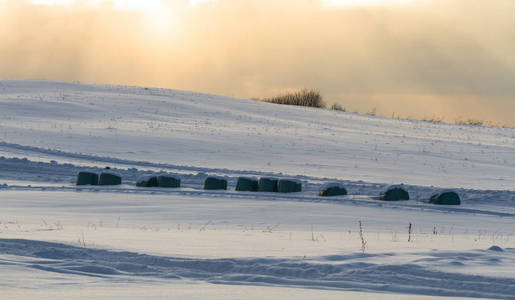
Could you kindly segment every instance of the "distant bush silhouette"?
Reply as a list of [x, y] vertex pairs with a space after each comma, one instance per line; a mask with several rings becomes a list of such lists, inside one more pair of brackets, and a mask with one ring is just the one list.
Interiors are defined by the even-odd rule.
[[339, 104], [335, 103], [331, 105], [330, 109], [332, 110], [341, 111], [345, 112], [347, 110]]
[[[270, 103], [286, 105], [303, 106], [318, 108], [326, 108], [337, 111], [345, 112], [348, 110], [337, 102], [327, 107], [319, 90], [315, 89], [303, 89], [296, 91], [288, 92], [274, 97], [264, 98], [250, 98], [251, 100], [268, 102]], [[435, 116], [420, 118], [410, 116], [404, 117], [394, 112], [391, 117], [393, 119], [416, 121], [423, 121], [433, 123], [451, 124], [477, 126], [497, 127], [506, 128], [515, 128], [514, 126], [490, 121], [485, 121], [477, 119], [457, 119], [454, 121], [447, 121], [442, 117]], [[365, 114], [371, 116], [375, 116], [380, 115], [375, 107], [365, 112], [355, 110], [351, 110], [355, 113], [360, 114]]]
[[465, 125], [480, 126], [484, 126], [485, 122], [483, 120], [471, 119], [464, 120], [460, 119], [457, 119], [455, 122], [455, 124], [460, 125]]
[[375, 107], [374, 108], [367, 112], [365, 113], [368, 115], [372, 116], [376, 116], [376, 113], [377, 111]]
[[325, 104], [321, 95], [319, 91], [314, 89], [301, 89], [303, 90], [293, 92], [289, 92], [275, 97], [267, 98], [262, 99], [263, 101], [271, 103], [287, 105], [304, 106], [320, 108], [325, 108]]
[[435, 123], [445, 123], [443, 117], [438, 117], [434, 116], [432, 117], [425, 117], [422, 119], [421, 120], [426, 122]]

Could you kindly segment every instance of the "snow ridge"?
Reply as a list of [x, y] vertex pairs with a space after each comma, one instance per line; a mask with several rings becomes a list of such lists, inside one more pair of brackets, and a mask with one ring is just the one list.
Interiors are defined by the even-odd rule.
[[[160, 279], [188, 279], [204, 281], [212, 283], [259, 285], [363, 291], [375, 291], [440, 296], [459, 296], [484, 298], [515, 299], [515, 279], [461, 274], [439, 271], [434, 268], [442, 258], [468, 256], [461, 264], [480, 263], [485, 259], [502, 261], [512, 256], [506, 256], [506, 252], [515, 253], [515, 249], [506, 249], [500, 252], [481, 250], [470, 253], [438, 253], [427, 259], [416, 260], [412, 263], [387, 265], [364, 262], [360, 259], [395, 255], [390, 253], [382, 254], [359, 254], [343, 256], [329, 256], [309, 259], [301, 258], [246, 258], [208, 259], [155, 256], [124, 251], [117, 251], [79, 247], [64, 244], [20, 239], [0, 239], [0, 257], [8, 255], [21, 256], [17, 259], [2, 258], [0, 264], [16, 264], [29, 268], [59, 273], [96, 277], [109, 280]], [[459, 263], [451, 258], [450, 263]]]

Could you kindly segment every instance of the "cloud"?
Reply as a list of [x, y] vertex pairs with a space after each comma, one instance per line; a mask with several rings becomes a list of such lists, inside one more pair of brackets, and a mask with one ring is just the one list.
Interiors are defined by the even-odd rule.
[[3, 27], [0, 31], [0, 78], [37, 78], [104, 83], [147, 85], [201, 91], [241, 97], [269, 96], [285, 89], [312, 87], [320, 89], [329, 101], [339, 102], [351, 110], [369, 110], [374, 107], [387, 116], [392, 113], [415, 116], [442, 115], [448, 118], [479, 118], [514, 124], [515, 96], [515, 43], [515, 2], [508, 0], [452, 0], [414, 1], [408, 4], [384, 6], [336, 7], [309, 0], [257, 1], [218, 0], [191, 5], [189, 1], [165, 1], [169, 13], [159, 31], [148, 24], [158, 16], [131, 10], [118, 10], [111, 6], [88, 7], [79, 1], [72, 5], [56, 7], [43, 7], [9, 0], [0, 9]]

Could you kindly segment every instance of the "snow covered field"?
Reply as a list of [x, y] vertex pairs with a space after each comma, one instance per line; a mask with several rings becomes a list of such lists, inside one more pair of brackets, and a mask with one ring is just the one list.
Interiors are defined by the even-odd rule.
[[[0, 82], [0, 274], [0, 298], [96, 299], [125, 298], [252, 299], [296, 297], [303, 299], [379, 298], [408, 299], [434, 296], [515, 299], [515, 129], [460, 126], [400, 120], [308, 108], [284, 106], [189, 92], [131, 87], [89, 85], [40, 81], [4, 81]], [[234, 192], [235, 181], [240, 176], [292, 177], [303, 182], [303, 192], [292, 194]], [[74, 187], [77, 171], [100, 171], [107, 165], [123, 176], [123, 186]], [[135, 188], [135, 182], [139, 176], [166, 172], [180, 176], [184, 185], [181, 189]], [[413, 200], [393, 203], [377, 201], [378, 193], [389, 184], [405, 183]], [[432, 192], [451, 187], [462, 196], [462, 206], [438, 206], [426, 203]], [[321, 184], [335, 181], [345, 184], [349, 196], [326, 198], [316, 196]], [[202, 184], [207, 175], [221, 175], [229, 181], [229, 191], [203, 191]], [[359, 235], [361, 221], [365, 248]]]

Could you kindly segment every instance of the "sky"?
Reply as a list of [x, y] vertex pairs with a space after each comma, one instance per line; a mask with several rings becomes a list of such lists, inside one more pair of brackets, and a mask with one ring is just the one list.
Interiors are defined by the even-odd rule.
[[479, 119], [515, 126], [515, 0], [198, 0], [0, 0], [0, 79], [39, 79], [147, 86], [197, 91], [244, 98], [266, 97], [301, 88], [315, 88], [321, 92], [328, 103], [339, 103], [350, 111], [365, 112], [375, 110], [379, 115], [418, 118], [443, 118], [447, 121]]

